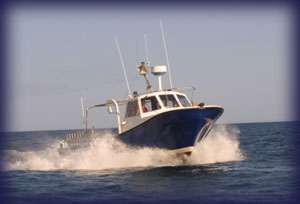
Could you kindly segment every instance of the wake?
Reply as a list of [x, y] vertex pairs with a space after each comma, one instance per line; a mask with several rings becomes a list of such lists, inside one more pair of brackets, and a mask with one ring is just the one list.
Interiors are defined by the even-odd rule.
[[4, 153], [4, 171], [19, 170], [38, 170], [42, 171], [57, 170], [99, 170], [138, 167], [153, 167], [172, 166], [209, 164], [214, 163], [236, 161], [242, 161], [244, 157], [241, 150], [240, 151], [238, 136], [240, 132], [237, 128], [224, 125], [219, 125], [214, 127], [205, 140], [196, 146], [194, 152], [189, 156], [177, 157], [169, 152], [158, 148], [134, 148], [126, 145], [118, 140], [110, 133], [106, 133], [97, 137], [90, 147], [72, 152], [63, 156], [59, 155], [58, 150], [60, 141], [56, 141], [47, 149], [40, 151], [28, 151], [22, 152], [14, 150], [6, 150]]

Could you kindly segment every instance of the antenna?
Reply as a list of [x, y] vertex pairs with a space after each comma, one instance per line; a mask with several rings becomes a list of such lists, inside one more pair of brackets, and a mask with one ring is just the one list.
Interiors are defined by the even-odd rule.
[[123, 70], [126, 81], [127, 86], [128, 90], [128, 95], [130, 99], [131, 97], [131, 93], [128, 81], [126, 72], [125, 67], [121, 53], [118, 41], [116, 36], [115, 35], [115, 39], [117, 46], [120, 58]]
[[148, 67], [150, 64], [148, 54], [148, 50], [147, 41], [147, 37], [145, 32], [144, 34], [144, 39], [145, 45], [146, 57]]
[[138, 45], [136, 41], [136, 54], [137, 66], [139, 64], [138, 57]]
[[169, 77], [171, 89], [173, 89], [173, 87], [171, 75], [171, 71], [169, 63], [168, 55], [166, 45], [164, 33], [163, 28], [162, 22], [160, 19], [160, 24], [162, 36], [164, 44], [164, 48], [166, 57], [167, 64], [169, 72], [167, 73], [169, 73]]
[[86, 124], [84, 110], [83, 98], [81, 95], [81, 105], [83, 120], [83, 125], [85, 131], [86, 129]]

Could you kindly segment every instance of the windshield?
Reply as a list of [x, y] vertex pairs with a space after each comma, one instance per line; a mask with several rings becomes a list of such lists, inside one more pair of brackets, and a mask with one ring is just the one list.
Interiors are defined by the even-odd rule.
[[160, 98], [163, 103], [165, 107], [179, 107], [178, 103], [175, 98], [174, 95], [170, 95], [171, 94], [167, 95], [160, 95]]
[[155, 96], [151, 96], [153, 97], [147, 97], [142, 99], [141, 101], [142, 107], [142, 111], [144, 112], [148, 112], [156, 110], [161, 108]]
[[182, 106], [186, 107], [190, 107], [191, 105], [188, 100], [187, 100], [185, 96], [181, 95], [177, 95], [177, 96], [179, 100], [182, 105]]
[[139, 114], [138, 104], [137, 100], [133, 101], [128, 102], [126, 114], [126, 117], [131, 117], [140, 115]]

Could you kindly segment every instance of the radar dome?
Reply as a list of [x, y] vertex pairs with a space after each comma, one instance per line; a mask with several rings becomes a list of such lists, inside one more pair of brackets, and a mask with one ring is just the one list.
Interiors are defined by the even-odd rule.
[[151, 71], [152, 74], [156, 76], [160, 76], [164, 75], [167, 71], [167, 69], [165, 65], [162, 65], [158, 66], [152, 66]]

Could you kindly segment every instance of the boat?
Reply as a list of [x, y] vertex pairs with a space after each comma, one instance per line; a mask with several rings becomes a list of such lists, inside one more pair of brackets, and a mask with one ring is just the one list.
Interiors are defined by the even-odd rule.
[[[76, 149], [82, 147], [86, 147], [92, 139], [94, 134], [94, 128], [88, 131], [88, 111], [98, 107], [107, 107], [109, 114], [116, 114], [117, 119], [118, 131], [116, 138], [128, 145], [136, 147], [150, 147], [159, 148], [171, 151], [177, 154], [190, 154], [194, 151], [194, 147], [206, 137], [216, 121], [223, 114], [223, 107], [214, 105], [204, 105], [204, 103], [200, 103], [196, 106], [194, 101], [188, 98], [184, 91], [190, 90], [194, 91], [196, 89], [192, 87], [183, 88], [163, 89], [161, 84], [161, 78], [167, 71], [166, 66], [152, 66], [152, 73], [159, 78], [158, 90], [153, 90], [147, 78], [147, 88], [145, 93], [138, 94], [137, 92], [125, 99], [118, 101], [114, 99], [109, 99], [106, 103], [94, 105], [87, 108], [85, 114], [85, 127], [84, 131], [67, 135], [66, 142], [61, 144], [60, 151], [61, 152], [67, 149]], [[144, 62], [138, 68], [141, 75], [147, 76], [147, 68]], [[126, 108], [124, 119], [125, 120], [121, 121], [120, 106], [125, 106]]]
[[[102, 107], [106, 107], [109, 114], [115, 114], [117, 119], [117, 133], [116, 138], [126, 144], [133, 147], [144, 147], [159, 148], [177, 154], [185, 154], [190, 155], [194, 150], [196, 145], [206, 138], [216, 121], [222, 114], [224, 110], [221, 106], [215, 105], [204, 105], [204, 103], [196, 104], [193, 99], [188, 97], [186, 93], [188, 91], [195, 92], [195, 87], [177, 88], [172, 87], [170, 72], [169, 75], [171, 88], [165, 89], [162, 86], [162, 77], [170, 71], [169, 66], [161, 65], [151, 67], [151, 73], [157, 78], [158, 84], [157, 90], [153, 90], [148, 77], [148, 70], [150, 69], [149, 62], [142, 62], [136, 67], [139, 74], [144, 77], [146, 84], [146, 88], [144, 93], [131, 92], [129, 86], [121, 53], [119, 47], [117, 37], [116, 40], [128, 89], [128, 97], [122, 100], [110, 99], [104, 103], [90, 106], [84, 111], [82, 97], [81, 99], [83, 118], [84, 116], [84, 130], [81, 132], [68, 134], [65, 141], [60, 144], [59, 153], [62, 154], [71, 150], [89, 146], [94, 137], [94, 128], [88, 130], [88, 112], [95, 108]], [[121, 120], [120, 107], [125, 107], [124, 116]]]

